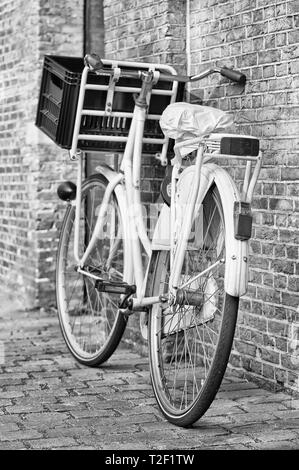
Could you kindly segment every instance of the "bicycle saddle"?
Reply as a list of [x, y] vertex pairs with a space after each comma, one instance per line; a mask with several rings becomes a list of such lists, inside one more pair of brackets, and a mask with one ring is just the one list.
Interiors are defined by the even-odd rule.
[[178, 102], [168, 105], [162, 114], [160, 120], [160, 125], [165, 136], [180, 141], [202, 136], [206, 136], [217, 129], [222, 131], [233, 124], [233, 115], [218, 109], [212, 107], [181, 102]]

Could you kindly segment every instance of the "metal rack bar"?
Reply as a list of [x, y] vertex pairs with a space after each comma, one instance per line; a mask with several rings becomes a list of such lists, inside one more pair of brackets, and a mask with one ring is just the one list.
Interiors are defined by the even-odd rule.
[[[106, 141], [108, 140], [116, 142], [126, 142], [128, 138], [128, 136], [121, 136], [101, 135], [83, 134], [79, 134], [78, 136], [78, 140], [102, 141]], [[166, 143], [166, 139], [148, 138], [143, 138], [143, 142], [145, 143], [158, 144], [164, 145]]]
[[[83, 115], [98, 116], [108, 117], [113, 118], [113, 117], [120, 118], [120, 117], [127, 118], [132, 118], [133, 114], [133, 113], [117, 111], [113, 111], [108, 115], [104, 110], [96, 111], [98, 110], [83, 109], [81, 114]], [[159, 120], [161, 116], [162, 115], [154, 114], [147, 114], [147, 119], [155, 120]]]
[[[114, 92], [118, 92], [131, 93], [136, 93], [140, 92], [141, 88], [135, 87], [115, 86]], [[85, 88], [86, 90], [103, 91], [107, 91], [109, 87], [108, 85], [104, 85], [86, 84]], [[174, 94], [174, 90], [154, 89], [153, 89], [151, 93], [153, 95], [165, 95], [170, 96]]]

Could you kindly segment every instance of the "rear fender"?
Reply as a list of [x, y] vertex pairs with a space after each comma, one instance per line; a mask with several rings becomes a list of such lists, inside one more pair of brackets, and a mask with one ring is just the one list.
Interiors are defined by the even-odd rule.
[[[248, 280], [248, 241], [241, 241], [236, 239], [234, 235], [234, 203], [240, 200], [240, 194], [234, 182], [225, 170], [212, 163], [208, 163], [203, 165], [201, 173], [200, 187], [198, 196], [196, 206], [199, 207], [212, 184], [215, 183], [218, 189], [221, 200], [225, 203], [223, 206], [225, 229], [226, 243], [225, 266], [225, 290], [230, 296], [238, 297], [245, 294], [247, 290]], [[164, 203], [159, 217], [153, 237], [152, 246], [153, 250], [170, 250], [170, 208]], [[181, 204], [185, 204], [192, 184], [194, 166], [191, 166], [183, 171], [179, 179], [177, 187]]]

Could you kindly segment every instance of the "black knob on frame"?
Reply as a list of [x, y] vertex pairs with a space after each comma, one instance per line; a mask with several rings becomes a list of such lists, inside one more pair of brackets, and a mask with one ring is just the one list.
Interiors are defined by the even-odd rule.
[[58, 186], [57, 191], [58, 196], [61, 200], [66, 201], [74, 200], [76, 197], [76, 186], [73, 182], [69, 181], [65, 181]]

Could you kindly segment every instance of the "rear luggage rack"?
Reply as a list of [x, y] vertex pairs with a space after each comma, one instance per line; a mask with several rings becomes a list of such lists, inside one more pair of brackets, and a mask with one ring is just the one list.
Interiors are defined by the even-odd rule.
[[217, 154], [240, 157], [245, 157], [243, 158], [249, 157], [255, 159], [259, 154], [259, 139], [253, 136], [243, 135], [215, 133], [210, 135], [205, 141], [207, 154]]

